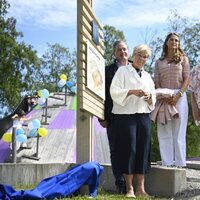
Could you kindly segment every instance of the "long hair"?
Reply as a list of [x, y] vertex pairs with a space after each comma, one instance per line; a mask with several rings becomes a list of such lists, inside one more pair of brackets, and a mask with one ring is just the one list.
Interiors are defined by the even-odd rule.
[[160, 58], [158, 59], [163, 60], [164, 60], [168, 53], [168, 48], [167, 43], [171, 36], [175, 35], [176, 36], [179, 38], [179, 44], [176, 52], [174, 52], [173, 60], [169, 62], [173, 62], [174, 61], [178, 63], [179, 62], [180, 62], [182, 56], [186, 55], [185, 54], [184, 52], [180, 46], [180, 38], [179, 34], [175, 33], [176, 32], [172, 32], [168, 34], [164, 42], [163, 47], [162, 53]]

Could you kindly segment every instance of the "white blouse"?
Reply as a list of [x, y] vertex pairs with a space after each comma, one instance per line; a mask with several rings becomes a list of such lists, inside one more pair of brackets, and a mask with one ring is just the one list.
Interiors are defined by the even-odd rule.
[[[113, 106], [112, 113], [117, 114], [125, 114], [146, 113], [150, 113], [154, 108], [155, 103], [156, 101], [155, 88], [154, 83], [149, 73], [143, 70], [142, 69], [142, 74], [141, 78], [135, 69], [132, 65], [127, 65], [129, 66], [123, 66], [118, 69], [113, 78], [110, 88], [110, 93], [113, 100]], [[152, 104], [150, 105], [142, 98], [144, 97], [140, 97], [133, 95], [131, 95], [127, 96], [130, 89], [140, 89], [152, 95]]]

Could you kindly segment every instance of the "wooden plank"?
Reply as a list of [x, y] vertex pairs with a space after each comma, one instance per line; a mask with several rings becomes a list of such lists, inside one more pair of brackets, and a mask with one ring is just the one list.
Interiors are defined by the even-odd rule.
[[97, 18], [94, 13], [90, 5], [87, 1], [81, 0], [81, 1], [83, 5], [87, 10], [86, 12], [89, 13], [92, 18], [95, 19], [98, 25], [102, 30], [103, 28], [103, 26], [102, 26]]
[[86, 54], [81, 52], [79, 56], [80, 56], [80, 59], [85, 62], [86, 62]]
[[104, 105], [104, 100], [100, 97], [98, 96], [90, 90], [85, 86], [83, 85], [79, 85], [81, 86], [83, 86], [79, 88], [79, 92], [81, 97], [84, 97], [88, 99], [91, 98], [92, 100], [92, 102], [98, 102], [103, 105]]
[[96, 48], [102, 56], [103, 55], [104, 55], [103, 45], [104, 47], [103, 43], [104, 42], [100, 40], [100, 45], [97, 46], [93, 41], [91, 36], [88, 38], [87, 37], [87, 36], [83, 34], [80, 36], [80, 40], [81, 42], [86, 44], [88, 39], [90, 39], [89, 40], [95, 47], [96, 45]]
[[[88, 21], [85, 23], [90, 24], [91, 27], [91, 22], [92, 22], [94, 18], [89, 14], [88, 14], [87, 10], [85, 6], [83, 6], [82, 9], [82, 11], [84, 18], [83, 22]], [[99, 26], [99, 36], [102, 40], [103, 38], [103, 27], [101, 26]], [[92, 26], [91, 28], [91, 33], [92, 31]], [[89, 29], [89, 26], [88, 27]]]
[[86, 52], [86, 43], [81, 43], [79, 44], [80, 48], [80, 51], [85, 52]]
[[92, 19], [88, 21], [87, 18], [87, 16], [83, 16], [85, 15], [81, 16], [80, 21], [82, 25], [83, 26], [80, 26], [85, 28], [88, 33], [89, 31], [90, 36], [92, 33], [92, 24], [91, 26]]
[[91, 40], [92, 40], [92, 35], [91, 37], [92, 32], [89, 32], [88, 29], [87, 30], [85, 26], [81, 26], [80, 28], [81, 32], [82, 33], [88, 38]]
[[97, 117], [101, 119], [105, 118], [104, 117], [104, 114], [100, 112], [99, 112], [96, 110], [92, 108], [91, 107], [91, 106], [86, 104], [85, 102], [82, 106], [83, 106], [82, 109], [84, 110], [88, 110], [86, 111]]
[[[93, 97], [88, 95], [87, 97], [89, 98], [86, 98], [86, 96], [82, 96], [84, 97], [82, 98], [84, 102], [85, 103], [90, 106], [93, 107], [93, 105], [96, 109], [97, 110], [100, 112], [102, 112], [104, 109], [104, 105], [100, 102], [94, 100], [96, 99], [94, 98]], [[95, 103], [93, 102], [95, 101]]]
[[80, 95], [81, 95], [85, 98], [91, 101], [95, 104], [102, 108], [103, 110], [104, 108], [104, 100], [100, 97], [93, 93], [89, 90], [84, 90], [86, 91], [80, 91]]

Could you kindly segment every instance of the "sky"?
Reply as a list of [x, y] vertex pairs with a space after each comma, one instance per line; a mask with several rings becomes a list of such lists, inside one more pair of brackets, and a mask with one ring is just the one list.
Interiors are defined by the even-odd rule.
[[[124, 32], [130, 51], [131, 51], [134, 46], [148, 41], [154, 37], [159, 36], [164, 38], [167, 34], [166, 30], [167, 24], [167, 19], [173, 10], [177, 10], [179, 15], [191, 19], [200, 19], [200, 11], [199, 13], [200, 4], [200, 0], [124, 0], [126, 1], [118, 0], [93, 0], [93, 9], [102, 26], [107, 25], [113, 26], [119, 30]], [[41, 56], [47, 50], [47, 43], [52, 44], [58, 43], [65, 47], [69, 48], [72, 52], [76, 47], [76, 32], [77, 24], [76, 26], [77, 12], [77, 0], [8, 0], [11, 6], [9, 10], [9, 16], [13, 16], [17, 21], [17, 31], [21, 31], [24, 36], [22, 39], [26, 44], [31, 45], [38, 51], [38, 56]]]

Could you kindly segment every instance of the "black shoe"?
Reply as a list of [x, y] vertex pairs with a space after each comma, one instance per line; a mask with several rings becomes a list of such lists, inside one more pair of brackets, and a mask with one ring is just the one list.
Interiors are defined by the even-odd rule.
[[116, 186], [116, 190], [117, 194], [126, 194], [126, 189], [125, 185], [119, 185], [121, 186]]

